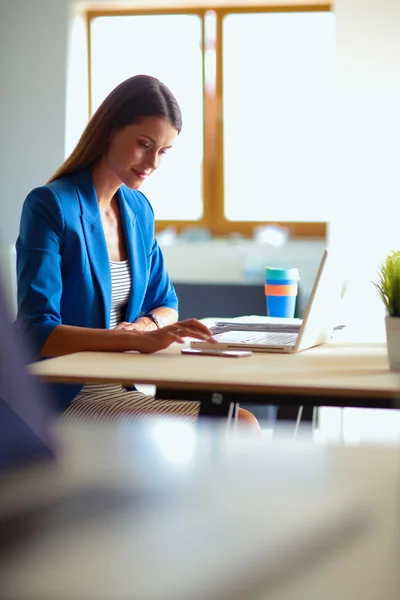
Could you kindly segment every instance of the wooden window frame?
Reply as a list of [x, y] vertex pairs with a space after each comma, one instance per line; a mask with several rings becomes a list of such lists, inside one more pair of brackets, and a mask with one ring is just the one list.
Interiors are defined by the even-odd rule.
[[[274, 224], [286, 228], [292, 238], [305, 238], [326, 239], [327, 231], [327, 222], [228, 221], [224, 213], [224, 163], [223, 122], [222, 108], [223, 103], [223, 19], [228, 14], [300, 12], [332, 12], [332, 4], [324, 3], [319, 4], [287, 5], [213, 6], [211, 1], [209, 6], [193, 7], [149, 8], [145, 7], [129, 8], [109, 8], [105, 7], [100, 10], [87, 10], [86, 15], [88, 65], [88, 103], [89, 115], [92, 114], [91, 32], [91, 21], [96, 18], [106, 16], [129, 16], [186, 14], [200, 16], [202, 27], [203, 104], [204, 109], [203, 132], [204, 153], [203, 166], [203, 217], [195, 221], [156, 220], [156, 230], [160, 231], [168, 227], [173, 227], [179, 232], [189, 227], [204, 227], [215, 237], [223, 237], [236, 232], [246, 237], [252, 237], [254, 228], [263, 225]], [[216, 14], [216, 71], [215, 94], [210, 94], [205, 88], [205, 15], [210, 11]]]

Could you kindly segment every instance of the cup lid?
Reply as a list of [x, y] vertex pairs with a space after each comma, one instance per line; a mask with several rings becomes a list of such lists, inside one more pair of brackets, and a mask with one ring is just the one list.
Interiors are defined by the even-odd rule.
[[265, 267], [265, 278], [269, 280], [300, 280], [298, 268], [279, 268]]

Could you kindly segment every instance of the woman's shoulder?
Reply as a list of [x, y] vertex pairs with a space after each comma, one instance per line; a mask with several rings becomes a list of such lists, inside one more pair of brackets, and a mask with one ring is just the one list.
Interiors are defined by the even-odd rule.
[[63, 197], [68, 196], [73, 193], [74, 186], [70, 177], [69, 176], [65, 176], [34, 188], [28, 193], [26, 200], [39, 202], [42, 200], [60, 203]]
[[39, 209], [48, 211], [62, 215], [65, 220], [76, 219], [80, 212], [80, 207], [79, 198], [83, 195], [84, 198], [95, 198], [93, 190], [93, 182], [88, 171], [76, 172], [60, 177], [33, 189], [28, 195], [25, 200], [25, 204], [34, 209]]

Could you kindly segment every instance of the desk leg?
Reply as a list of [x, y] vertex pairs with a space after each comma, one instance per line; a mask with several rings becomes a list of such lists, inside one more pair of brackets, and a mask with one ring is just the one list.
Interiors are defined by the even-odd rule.
[[[297, 420], [299, 409], [299, 405], [282, 405], [278, 406], [277, 415], [277, 421], [291, 421], [295, 422]], [[312, 422], [313, 418], [313, 406], [303, 405], [302, 419], [301, 417], [302, 422]]]
[[[277, 430], [279, 435], [279, 425], [283, 422], [289, 422], [296, 427], [299, 414], [300, 406], [296, 405], [282, 405], [278, 407], [276, 424], [278, 425]], [[314, 423], [313, 414], [314, 406], [302, 405], [300, 427], [303, 434], [307, 433], [308, 436], [312, 436]]]

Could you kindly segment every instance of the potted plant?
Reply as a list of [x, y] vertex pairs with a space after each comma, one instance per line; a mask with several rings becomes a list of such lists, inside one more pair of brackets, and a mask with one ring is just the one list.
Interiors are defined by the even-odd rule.
[[389, 365], [391, 370], [400, 371], [400, 251], [393, 250], [387, 255], [385, 261], [379, 266], [377, 281], [374, 283], [383, 302], [386, 308], [386, 315], [385, 320]]

